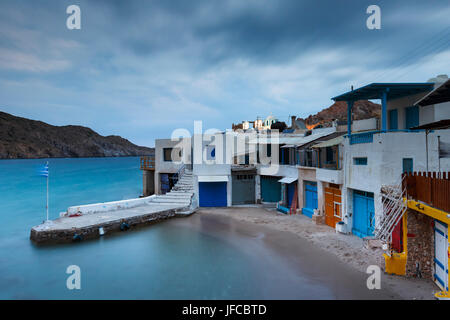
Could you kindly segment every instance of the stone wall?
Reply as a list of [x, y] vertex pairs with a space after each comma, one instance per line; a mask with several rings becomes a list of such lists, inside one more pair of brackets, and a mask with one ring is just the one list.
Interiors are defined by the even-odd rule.
[[408, 209], [407, 213], [407, 228], [408, 232], [407, 243], [407, 251], [406, 276], [413, 277], [418, 277], [419, 271], [420, 271], [422, 278], [433, 279], [434, 267], [434, 219], [421, 213]]
[[[92, 239], [100, 237], [99, 228], [102, 227], [106, 234], [114, 232], [120, 231], [120, 226], [122, 222], [122, 219], [118, 219], [110, 222], [92, 225], [83, 228], [79, 228], [52, 230], [41, 230], [31, 229], [30, 238], [32, 241], [39, 244], [44, 243], [57, 243], [72, 242], [75, 234], [81, 235], [83, 240]], [[149, 224], [173, 217], [176, 215], [175, 210], [167, 210], [163, 211], [124, 219], [131, 228], [141, 225]]]

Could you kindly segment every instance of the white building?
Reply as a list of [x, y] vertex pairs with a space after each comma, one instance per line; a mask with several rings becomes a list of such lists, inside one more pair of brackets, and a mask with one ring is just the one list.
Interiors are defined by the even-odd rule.
[[395, 185], [401, 183], [401, 174], [406, 171], [448, 171], [450, 167], [450, 158], [439, 158], [438, 143], [450, 143], [450, 130], [438, 130], [428, 133], [423, 130], [411, 130], [419, 126], [450, 118], [450, 109], [449, 102], [426, 107], [417, 107], [416, 102], [442, 83], [427, 82], [425, 83], [374, 83], [332, 98], [336, 101], [348, 101], [348, 118], [351, 119], [351, 109], [353, 101], [365, 99], [381, 99], [382, 105], [381, 130], [361, 133], [353, 133], [349, 126], [347, 135], [344, 140], [344, 186], [342, 191], [343, 209], [343, 220], [347, 231], [362, 237], [373, 235], [374, 228], [383, 216], [383, 210], [380, 193], [382, 185]]

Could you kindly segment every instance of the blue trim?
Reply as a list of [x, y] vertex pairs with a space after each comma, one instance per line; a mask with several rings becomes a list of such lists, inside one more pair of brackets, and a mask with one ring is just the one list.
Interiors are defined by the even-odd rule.
[[436, 228], [434, 228], [435, 232], [437, 232], [443, 236], [445, 237], [445, 234], [440, 230]]
[[387, 94], [389, 90], [389, 88], [385, 88], [387, 89], [382, 92], [382, 114], [382, 130], [385, 131], [387, 130]]
[[302, 209], [302, 214], [310, 218], [312, 218], [314, 211], [314, 209], [309, 208], [305, 207], [303, 208]]
[[426, 83], [372, 83], [354, 90], [352, 90], [338, 96], [333, 97], [332, 100], [337, 101], [347, 101], [351, 100], [355, 101], [360, 100], [381, 99], [384, 91], [388, 88], [390, 89], [389, 96], [390, 99], [398, 98], [419, 93], [433, 90], [434, 86], [434, 83], [428, 82]]
[[290, 209], [279, 204], [277, 204], [277, 211], [281, 212], [285, 214], [289, 213], [290, 210], [288, 210]]
[[444, 287], [445, 287], [445, 284], [443, 280], [441, 279], [440, 278], [435, 272], [434, 276], [436, 280], [438, 280], [439, 283]]
[[438, 265], [441, 269], [445, 271], [446, 270], [444, 266], [440, 261], [435, 258], [434, 257], [434, 261], [437, 265], [438, 263]]
[[448, 225], [444, 223], [439, 220], [435, 219], [435, 222], [437, 222], [443, 226], [443, 227], [447, 228], [448, 226]]

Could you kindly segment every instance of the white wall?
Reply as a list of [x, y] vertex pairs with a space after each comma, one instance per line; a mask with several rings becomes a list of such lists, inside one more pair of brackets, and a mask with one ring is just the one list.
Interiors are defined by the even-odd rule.
[[[182, 165], [181, 163], [177, 163], [170, 161], [164, 161], [163, 154], [163, 148], [171, 148], [178, 147], [181, 143], [178, 141], [173, 141], [170, 139], [156, 139], [155, 142], [155, 177], [154, 175], [155, 183], [155, 194], [161, 194], [160, 177], [160, 173], [176, 173], [180, 169]], [[190, 157], [190, 150], [184, 150], [183, 157]], [[188, 138], [186, 141], [190, 141]]]
[[435, 104], [434, 107], [434, 112], [435, 110], [434, 116], [434, 120], [437, 121], [441, 120], [450, 119], [450, 102], [444, 102], [446, 103]]
[[363, 131], [377, 130], [378, 128], [378, 119], [376, 118], [369, 118], [371, 119], [358, 120], [354, 120], [352, 123], [352, 132]]

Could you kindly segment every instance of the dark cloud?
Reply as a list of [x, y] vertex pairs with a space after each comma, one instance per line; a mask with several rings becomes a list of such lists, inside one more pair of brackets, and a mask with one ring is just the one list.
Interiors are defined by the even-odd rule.
[[[6, 111], [59, 124], [74, 123], [89, 125], [105, 134], [121, 134], [136, 142], [151, 144], [154, 137], [168, 136], [174, 126], [189, 127], [194, 119], [205, 119], [207, 127], [228, 128], [231, 122], [272, 113], [286, 118], [290, 114], [305, 116], [329, 105], [331, 97], [350, 86], [369, 82], [398, 80], [423, 81], [436, 74], [448, 72], [450, 9], [445, 1], [376, 1], [382, 11], [382, 29], [374, 31], [366, 28], [366, 8], [374, 2], [367, 0], [320, 1], [306, 0], [205, 0], [201, 1], [167, 0], [25, 1], [2, 0], [0, 4], [0, 92]], [[82, 30], [72, 31], [65, 28], [66, 6], [79, 4], [82, 11]]]

